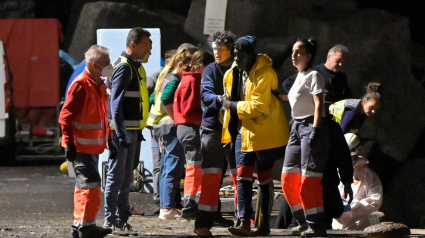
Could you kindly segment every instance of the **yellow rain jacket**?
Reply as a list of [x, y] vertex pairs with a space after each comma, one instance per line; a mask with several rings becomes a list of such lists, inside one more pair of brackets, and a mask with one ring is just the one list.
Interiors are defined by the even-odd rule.
[[[281, 103], [271, 92], [271, 90], [277, 90], [278, 86], [278, 80], [276, 72], [272, 67], [272, 62], [271, 58], [264, 54], [258, 54], [256, 62], [250, 71], [249, 78], [245, 81], [246, 100], [237, 102], [237, 113], [239, 118], [242, 122], [241, 132], [242, 138], [242, 151], [245, 152], [257, 151], [280, 147], [286, 145], [289, 139], [289, 132], [288, 123]], [[230, 109], [226, 109], [223, 120], [223, 124], [222, 143], [227, 143], [231, 142], [231, 137], [228, 128], [230, 117]], [[224, 89], [226, 93], [232, 97], [231, 93], [232, 89], [234, 64], [224, 75]]]

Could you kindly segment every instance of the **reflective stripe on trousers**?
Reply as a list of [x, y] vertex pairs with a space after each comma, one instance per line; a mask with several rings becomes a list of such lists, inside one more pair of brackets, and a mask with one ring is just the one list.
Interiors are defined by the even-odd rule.
[[73, 163], [76, 176], [76, 183], [74, 193], [74, 221], [73, 225], [77, 227], [95, 225], [98, 212], [100, 208], [102, 192], [100, 186], [100, 176], [97, 169], [98, 155], [79, 153], [78, 152], [76, 158]]
[[80, 129], [102, 129], [103, 127], [102, 123], [83, 123], [75, 121], [72, 122], [72, 123], [75, 128]]
[[313, 148], [310, 147], [308, 139], [312, 129], [312, 123], [309, 119], [302, 121], [294, 121], [291, 130], [291, 135], [286, 150], [285, 158], [283, 166], [281, 179], [283, 192], [294, 215], [297, 214], [300, 224], [303, 218], [298, 216], [301, 206], [308, 225], [314, 229], [323, 229], [324, 224], [322, 220], [323, 212], [323, 202], [322, 179], [324, 167], [327, 158], [328, 136], [328, 131], [326, 119], [322, 118], [322, 122], [316, 131], [316, 140]]

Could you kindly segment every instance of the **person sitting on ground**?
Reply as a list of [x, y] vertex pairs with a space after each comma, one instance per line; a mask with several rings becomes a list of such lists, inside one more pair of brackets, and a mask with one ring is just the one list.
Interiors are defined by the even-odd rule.
[[[383, 188], [380, 180], [378, 176], [368, 165], [368, 159], [359, 155], [358, 148], [360, 144], [360, 139], [354, 134], [348, 133], [344, 135], [351, 152], [352, 159], [354, 170], [354, 182], [351, 184], [354, 195], [352, 203], [347, 206], [348, 210], [342, 214], [342, 215], [338, 220], [334, 219], [333, 225], [333, 229], [339, 229], [362, 230], [368, 226], [369, 226], [369, 221], [368, 216], [372, 213], [378, 210], [381, 206], [383, 198]], [[343, 186], [340, 185], [340, 192], [343, 199], [346, 199], [344, 192]]]

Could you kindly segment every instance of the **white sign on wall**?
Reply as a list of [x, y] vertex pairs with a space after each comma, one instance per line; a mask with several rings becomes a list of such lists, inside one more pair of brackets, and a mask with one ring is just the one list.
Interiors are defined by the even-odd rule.
[[223, 31], [225, 28], [225, 20], [227, 5], [227, 1], [229, 0], [206, 0], [205, 18], [204, 23], [204, 34], [209, 34], [213, 33], [217, 31]]

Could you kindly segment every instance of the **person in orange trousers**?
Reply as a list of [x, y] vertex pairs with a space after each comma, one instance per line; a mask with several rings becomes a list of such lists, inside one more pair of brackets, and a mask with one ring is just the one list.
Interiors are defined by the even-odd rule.
[[186, 160], [186, 167], [184, 187], [184, 202], [180, 217], [187, 219], [195, 219], [199, 214], [197, 206], [197, 197], [201, 191], [202, 168], [201, 167], [202, 161], [201, 150], [201, 144], [199, 130], [202, 118], [202, 112], [200, 90], [203, 69], [208, 65], [214, 61], [212, 54], [204, 50], [198, 50], [193, 55], [189, 67], [183, 73], [181, 81], [175, 93], [174, 104], [174, 120], [177, 127], [177, 138], [183, 147]]
[[[220, 111], [222, 108], [221, 97], [224, 93], [223, 77], [227, 70], [229, 70], [233, 64], [232, 49], [234, 42], [234, 34], [228, 31], [217, 31], [209, 36], [208, 40], [213, 49], [215, 61], [207, 66], [202, 73], [201, 94], [201, 99], [204, 106], [200, 130], [202, 154], [202, 190], [198, 206], [201, 216], [196, 219], [195, 226], [195, 233], [201, 235], [211, 235], [209, 228], [216, 226], [229, 227], [234, 225], [234, 221], [223, 218], [220, 212], [219, 190], [222, 182], [223, 176], [228, 168], [223, 166], [226, 159], [229, 165], [231, 173], [231, 177], [236, 191], [236, 163], [233, 142], [222, 144], [221, 140], [223, 124], [220, 120]], [[235, 193], [235, 205], [237, 196]]]
[[299, 225], [290, 230], [293, 235], [310, 236], [326, 236], [326, 230], [322, 184], [322, 180], [325, 163], [327, 158], [328, 138], [328, 128], [325, 116], [324, 103], [324, 96], [325, 90], [323, 77], [316, 71], [312, 67], [317, 49], [317, 43], [313, 40], [302, 39], [297, 41], [293, 46], [292, 51], [292, 62], [299, 72], [296, 79], [287, 96], [292, 110], [293, 122], [291, 126], [290, 138], [286, 149], [285, 158], [282, 170], [281, 181], [284, 194], [293, 214], [294, 218], [298, 221]]
[[59, 120], [63, 131], [62, 144], [65, 149], [65, 155], [67, 160], [73, 163], [74, 169], [76, 176], [76, 182], [74, 194], [74, 221], [71, 227], [71, 233], [74, 238], [93, 237], [104, 237], [113, 231], [110, 229], [96, 226], [96, 218], [100, 208], [102, 195], [101, 188], [101, 179], [98, 170], [98, 155], [102, 153], [109, 146], [112, 155], [116, 153], [116, 146], [111, 139], [111, 132], [109, 128], [107, 116], [107, 104], [108, 98], [106, 92], [106, 87], [101, 78], [102, 75], [107, 76], [106, 73], [111, 71], [109, 52], [105, 47], [94, 45], [85, 53], [86, 67], [82, 73], [74, 80], [69, 89], [66, 101], [60, 113]]

